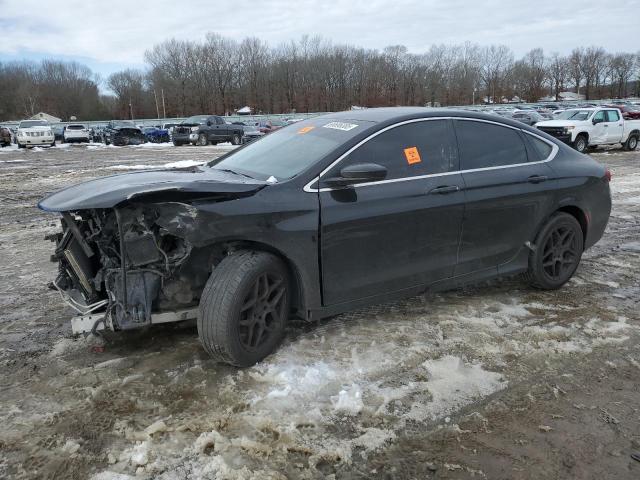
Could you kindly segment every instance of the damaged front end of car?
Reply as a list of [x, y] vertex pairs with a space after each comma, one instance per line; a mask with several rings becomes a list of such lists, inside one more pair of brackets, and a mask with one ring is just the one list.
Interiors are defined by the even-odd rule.
[[[221, 233], [215, 213], [200, 210], [193, 205], [195, 199], [209, 205], [251, 195], [264, 186], [260, 184], [222, 183], [218, 180], [204, 181], [201, 173], [196, 173], [197, 181], [191, 183], [181, 181], [187, 173], [173, 173], [174, 178], [164, 178], [154, 172], [120, 176], [97, 180], [93, 183], [117, 185], [110, 196], [82, 195], [93, 189], [90, 184], [82, 184], [44, 199], [39, 205], [43, 210], [56, 211], [61, 214], [61, 231], [46, 237], [56, 244], [51, 260], [59, 265], [57, 277], [49, 286], [59, 292], [65, 302], [79, 314], [72, 321], [73, 333], [80, 333], [107, 329], [116, 331], [140, 328], [152, 324], [196, 318], [199, 298], [212, 269], [233, 247], [227, 243], [215, 244]], [[81, 208], [67, 208], [75, 204]]]

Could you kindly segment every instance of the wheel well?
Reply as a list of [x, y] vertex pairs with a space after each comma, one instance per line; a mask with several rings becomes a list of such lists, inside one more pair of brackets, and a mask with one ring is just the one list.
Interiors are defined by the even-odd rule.
[[277, 249], [267, 244], [253, 241], [244, 241], [228, 242], [223, 245], [211, 245], [212, 249], [218, 247], [222, 247], [223, 251], [228, 252], [244, 249], [258, 251], [262, 251], [270, 253], [281, 259], [286, 266], [290, 276], [291, 282], [291, 306], [292, 310], [296, 311], [304, 318], [305, 305], [304, 288], [301, 276], [298, 268], [293, 261]]
[[576, 139], [581, 136], [585, 137], [588, 141], [589, 137], [589, 134], [586, 132], [581, 132], [576, 135]]
[[640, 136], [640, 130], [634, 130], [630, 132], [629, 137], [632, 136]]
[[560, 208], [555, 212], [563, 212], [572, 215], [579, 223], [581, 227], [583, 234], [583, 238], [586, 243], [587, 230], [588, 228], [588, 220], [586, 215], [579, 207], [573, 206], [565, 206]]

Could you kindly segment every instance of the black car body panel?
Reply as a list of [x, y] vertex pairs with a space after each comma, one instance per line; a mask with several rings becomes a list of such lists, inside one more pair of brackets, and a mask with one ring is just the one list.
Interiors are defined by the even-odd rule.
[[[307, 319], [319, 318], [362, 306], [431, 289], [437, 290], [502, 274], [525, 272], [530, 249], [535, 247], [536, 234], [548, 218], [560, 209], [577, 217], [585, 232], [585, 246], [591, 246], [603, 235], [612, 205], [604, 167], [542, 132], [517, 122], [473, 112], [416, 108], [383, 108], [332, 114], [297, 123], [247, 145], [213, 162], [212, 166], [185, 172], [159, 171], [120, 175], [91, 181], [47, 197], [39, 205], [43, 210], [64, 212], [64, 233], [57, 237], [58, 245], [74, 231], [81, 231], [79, 241], [100, 252], [89, 271], [79, 274], [91, 278], [94, 298], [104, 298], [105, 289], [148, 312], [196, 305], [209, 273], [223, 257], [236, 249], [262, 250], [276, 254], [286, 262], [294, 282], [293, 309], [298, 316]], [[448, 126], [451, 145], [446, 172], [388, 179], [342, 187], [332, 187], [328, 178], [373, 138], [402, 125], [436, 120]], [[263, 148], [280, 135], [303, 135], [315, 129], [340, 139], [332, 149], [292, 177], [281, 181], [257, 180], [215, 168], [245, 149]], [[485, 168], [465, 168], [468, 154], [476, 149], [463, 146], [460, 120], [505, 127], [527, 152], [523, 162]], [[120, 286], [123, 269], [133, 285], [156, 285], [153, 289], [125, 297]], [[122, 328], [145, 324], [145, 314], [135, 321], [121, 312], [114, 321]], [[58, 284], [77, 289], [79, 281], [76, 273]], [[534, 153], [533, 142], [538, 140], [550, 153]], [[430, 169], [429, 156], [421, 160]], [[57, 258], [69, 270], [61, 253]], [[116, 252], [125, 251], [125, 261]]]

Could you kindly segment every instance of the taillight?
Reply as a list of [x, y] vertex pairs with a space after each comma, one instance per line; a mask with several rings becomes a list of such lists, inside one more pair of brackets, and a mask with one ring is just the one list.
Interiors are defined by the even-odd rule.
[[612, 174], [610, 170], [608, 168], [605, 170], [605, 174], [603, 178], [605, 178], [607, 182], [610, 182], [612, 178]]

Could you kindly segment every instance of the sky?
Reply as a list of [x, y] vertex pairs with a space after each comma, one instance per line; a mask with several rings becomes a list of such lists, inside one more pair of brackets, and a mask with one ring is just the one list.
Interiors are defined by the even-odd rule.
[[637, 14], [640, 0], [624, 0], [615, 2], [586, 0], [442, 0], [322, 0], [210, 1], [204, 0], [172, 1], [156, 0], [145, 2], [115, 0], [99, 1], [0, 0], [0, 61], [21, 60], [38, 60], [48, 58], [80, 61], [104, 77], [123, 68], [144, 68], [144, 51], [169, 38], [201, 40], [211, 31], [239, 40], [248, 36], [258, 37], [272, 46], [308, 35], [320, 35], [333, 42], [380, 49], [390, 45], [404, 44], [412, 54], [424, 52], [433, 44], [451, 44], [469, 41], [483, 45], [506, 44], [519, 56], [536, 47], [541, 47], [547, 52], [569, 53], [576, 46], [598, 45], [611, 52], [640, 50], [640, 25]]

